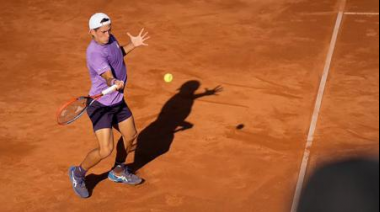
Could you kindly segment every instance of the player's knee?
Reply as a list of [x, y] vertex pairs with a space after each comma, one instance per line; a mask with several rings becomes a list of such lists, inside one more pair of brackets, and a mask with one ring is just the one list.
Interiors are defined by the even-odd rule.
[[105, 148], [101, 148], [99, 152], [101, 158], [104, 159], [108, 157], [112, 154], [113, 150], [113, 147], [107, 147]]

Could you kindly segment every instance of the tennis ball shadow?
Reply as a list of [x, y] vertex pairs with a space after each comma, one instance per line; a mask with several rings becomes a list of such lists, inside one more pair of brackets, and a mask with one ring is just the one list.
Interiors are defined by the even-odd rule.
[[242, 130], [246, 127], [245, 126], [244, 124], [240, 124], [235, 128], [238, 130]]

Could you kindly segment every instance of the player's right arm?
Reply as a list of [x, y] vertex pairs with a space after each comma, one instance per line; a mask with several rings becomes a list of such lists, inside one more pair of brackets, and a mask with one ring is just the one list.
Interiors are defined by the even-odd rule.
[[93, 69], [98, 75], [105, 79], [106, 82], [109, 87], [113, 87], [111, 86], [116, 85], [118, 86], [117, 90], [121, 90], [124, 89], [124, 82], [116, 79], [113, 74], [111, 70], [111, 68], [108, 62], [106, 56], [99, 52], [88, 52], [88, 59], [87, 57], [89, 67]]
[[113, 75], [112, 71], [110, 70], [105, 72], [101, 75], [104, 79], [105, 79], [108, 86], [110, 87], [114, 85], [117, 85], [117, 90], [121, 90], [124, 89], [124, 85], [125, 86], [123, 81], [117, 80]]

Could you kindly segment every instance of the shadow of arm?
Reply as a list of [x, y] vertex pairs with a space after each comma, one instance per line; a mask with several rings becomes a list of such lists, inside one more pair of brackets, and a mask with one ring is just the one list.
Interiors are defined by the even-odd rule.
[[220, 86], [218, 86], [215, 88], [211, 90], [210, 90], [206, 88], [206, 91], [204, 93], [200, 94], [198, 94], [194, 95], [194, 99], [203, 98], [201, 97], [210, 96], [218, 96], [223, 90], [222, 86], [218, 85]]
[[184, 121], [179, 127], [181, 127], [177, 129], [173, 132], [175, 133], [185, 131], [193, 128], [194, 126], [195, 125], [189, 122]]

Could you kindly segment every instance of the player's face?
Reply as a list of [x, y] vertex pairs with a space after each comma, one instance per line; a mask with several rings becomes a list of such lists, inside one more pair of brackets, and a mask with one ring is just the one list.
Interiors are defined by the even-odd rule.
[[110, 39], [111, 33], [112, 28], [111, 25], [105, 25], [107, 26], [103, 26], [96, 30], [91, 30], [91, 33], [97, 43], [104, 45], [108, 44]]

